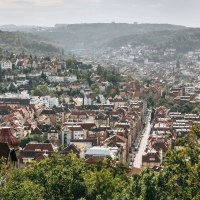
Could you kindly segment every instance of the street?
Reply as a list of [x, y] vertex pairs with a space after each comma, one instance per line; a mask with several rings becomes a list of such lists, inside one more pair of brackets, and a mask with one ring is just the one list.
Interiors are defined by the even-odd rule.
[[136, 155], [133, 163], [133, 167], [140, 168], [141, 168], [142, 162], [142, 156], [145, 152], [146, 147], [150, 133], [151, 129], [150, 119], [151, 115], [151, 111], [148, 117], [147, 124], [145, 127], [143, 136], [137, 152], [136, 151]]

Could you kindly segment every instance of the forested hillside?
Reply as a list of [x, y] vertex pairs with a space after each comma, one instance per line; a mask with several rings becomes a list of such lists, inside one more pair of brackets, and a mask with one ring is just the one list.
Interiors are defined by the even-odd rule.
[[[200, 29], [196, 28], [188, 28], [181, 26], [162, 24], [136, 24], [114, 23], [99, 23], [95, 24], [82, 24], [60, 25], [55, 25], [55, 27], [21, 27], [22, 32], [0, 32], [0, 45], [6, 45], [11, 48], [22, 48], [35, 52], [58, 52], [60, 47], [68, 51], [80, 49], [93, 50], [103, 49], [108, 47], [115, 48], [119, 48], [128, 44], [133, 46], [144, 45], [152, 46], [158, 48], [175, 48], [179, 52], [184, 52], [200, 48]], [[14, 26], [1, 27], [4, 30], [20, 30], [20, 27]]]
[[15, 32], [8, 32], [0, 31], [0, 47], [4, 48], [2, 49], [10, 50], [14, 52], [19, 51], [26, 51], [32, 53], [55, 53], [59, 52], [59, 48], [49, 43], [43, 41], [37, 36], [29, 33]]
[[186, 27], [164, 24], [137, 24], [115, 23], [98, 23], [94, 24], [81, 24], [61, 25], [57, 25], [50, 30], [46, 30], [37, 32], [35, 33], [44, 39], [53, 41], [57, 43], [67, 50], [76, 49], [102, 48], [106, 47], [107, 43], [114, 38], [125, 36], [132, 34], [139, 34], [148, 33], [153, 31], [176, 30], [184, 29]]
[[0, 27], [0, 30], [9, 31], [13, 31], [11, 32], [17, 31], [26, 32], [29, 37], [33, 37], [49, 43], [50, 42], [57, 45], [62, 47], [66, 50], [83, 49], [90, 49], [105, 48], [110, 41], [116, 38], [132, 35], [147, 33], [158, 31], [173, 31], [183, 29], [187, 28], [186, 27], [167, 24], [138, 24], [116, 23], [96, 23], [92, 24], [73, 24], [67, 25], [63, 24], [63, 25], [59, 24], [54, 27], [19, 26], [9, 25]]
[[174, 31], [159, 31], [141, 34], [133, 35], [131, 35], [123, 37], [116, 38], [110, 41], [107, 45], [107, 46], [117, 48], [124, 46], [128, 44], [134, 46], [143, 44], [144, 45], [148, 45], [160, 48], [173, 48], [177, 49], [178, 52], [185, 52], [196, 49], [200, 48], [200, 29], [196, 28], [193, 28], [189, 29], [185, 29]]

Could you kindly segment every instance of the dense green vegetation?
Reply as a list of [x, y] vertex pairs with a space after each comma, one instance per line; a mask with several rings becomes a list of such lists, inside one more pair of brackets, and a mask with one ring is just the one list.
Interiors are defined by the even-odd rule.
[[66, 50], [78, 49], [82, 50], [85, 49], [90, 50], [93, 48], [102, 48], [106, 47], [109, 42], [114, 38], [118, 38], [123, 36], [147, 33], [155, 31], [176, 30], [182, 29], [186, 27], [166, 24], [138, 24], [116, 23], [94, 23], [92, 24], [81, 24], [61, 25], [57, 25], [54, 27], [44, 27], [38, 31], [37, 27], [20, 27], [10, 26], [12, 27], [6, 26], [2, 27], [3, 30], [12, 31], [17, 31], [21, 30], [23, 32], [30, 32], [26, 34], [32, 37], [30, 33], [34, 34], [34, 38], [36, 37], [42, 41], [50, 41], [57, 45], [61, 46]]
[[132, 34], [138, 34], [150, 32], [154, 31], [171, 30], [178, 30], [186, 27], [163, 24], [137, 24], [115, 23], [94, 23], [92, 24], [75, 24], [59, 26], [59, 25], [55, 26], [51, 31], [52, 32], [47, 31], [37, 32], [39, 36], [57, 43], [63, 47], [67, 50], [76, 49], [85, 49], [98, 48], [105, 47], [108, 42], [114, 38], [117, 38], [122, 36], [126, 36]]
[[14, 32], [6, 32], [0, 31], [0, 43], [2, 46], [6, 46], [6, 49], [12, 50], [14, 53], [17, 49], [20, 51], [24, 50], [25, 51], [35, 53], [59, 53], [60, 51], [60, 49], [49, 43], [43, 41], [37, 36], [30, 33]]
[[[158, 48], [175, 48], [179, 52], [184, 52], [200, 48], [200, 29], [196, 28], [187, 28], [182, 26], [178, 26], [166, 24], [136, 24], [114, 23], [98, 23], [94, 24], [77, 24], [56, 26], [51, 28], [43, 28], [43, 30], [38, 31], [34, 28], [27, 28], [29, 32], [23, 33], [25, 27], [21, 28], [22, 32], [4, 32], [0, 31], [0, 43], [12, 46], [14, 48], [22, 48], [31, 50], [37, 53], [37, 51], [44, 52], [59, 52], [60, 50], [56, 47], [50, 44], [49, 41], [53, 44], [58, 45], [66, 50], [70, 50], [74, 49], [81, 50], [90, 50], [94, 48], [99, 48], [112, 47], [116, 48], [130, 44], [133, 46], [141, 45], [142, 44], [152, 46]], [[16, 30], [20, 30], [19, 26]]]
[[[57, 26], [50, 28], [43, 28], [43, 30], [38, 31], [34, 28], [30, 28], [27, 33], [17, 32], [4, 32], [0, 31], [0, 43], [3, 44], [9, 45], [14, 48], [23, 48], [37, 53], [37, 51], [42, 52], [54, 52], [58, 53], [60, 50], [56, 47], [51, 44], [59, 45], [66, 50], [70, 50], [74, 49], [81, 50], [90, 50], [94, 48], [99, 48], [112, 47], [116, 48], [130, 44], [133, 46], [141, 45], [142, 44], [152, 46], [158, 48], [175, 48], [179, 52], [184, 52], [199, 48], [200, 48], [200, 29], [196, 28], [187, 28], [182, 26], [178, 26], [166, 24], [136, 24], [114, 23], [102, 23], [96, 24], [77, 24]], [[24, 26], [21, 30], [24, 31]], [[52, 44], [48, 42], [51, 41]]]
[[131, 177], [126, 176], [127, 168], [109, 159], [105, 162], [94, 165], [89, 165], [72, 155], [68, 155], [67, 157], [60, 157], [59, 155], [55, 155], [42, 161], [39, 163], [34, 162], [25, 168], [23, 169], [12, 169], [8, 170], [4, 165], [0, 164], [0, 199], [5, 200], [25, 200], [29, 199], [36, 200], [52, 200], [56, 199], [65, 200], [85, 200], [83, 199], [92, 200], [139, 200], [164, 200], [178, 199], [176, 200], [200, 199], [200, 157], [200, 146], [198, 140], [200, 136], [200, 129], [197, 127], [193, 127], [191, 133], [180, 139], [176, 142], [181, 148], [170, 150], [166, 155], [162, 166], [164, 167], [162, 171], [156, 173], [149, 169], [144, 170], [140, 175], [135, 174]]
[[134, 46], [141, 45], [141, 44], [146, 45], [152, 46], [159, 49], [161, 48], [165, 49], [166, 48], [171, 48], [175, 49], [179, 52], [185, 52], [200, 48], [200, 29], [196, 28], [189, 28], [191, 29], [174, 30], [172, 31], [168, 30], [162, 31], [158, 31], [141, 34], [134, 34], [122, 37], [117, 38], [112, 40], [108, 43], [108, 46], [117, 47], [126, 46], [124, 45], [130, 44]]
[[[170, 109], [171, 112], [176, 112], [187, 113], [200, 114], [200, 106], [198, 105], [194, 105], [190, 103], [186, 103], [181, 105], [179, 104], [173, 103], [168, 101], [163, 97], [159, 99], [156, 104], [157, 107], [162, 106], [164, 106]], [[148, 99], [147, 103], [151, 103], [150, 99]], [[152, 103], [154, 106], [154, 103], [152, 99]]]
[[[75, 59], [67, 59], [66, 62], [66, 66], [68, 71], [73, 74], [77, 76], [78, 82], [86, 80], [92, 91], [97, 94], [101, 93], [99, 87], [95, 82], [91, 80], [93, 72], [94, 73], [95, 73], [106, 81], [107, 81], [112, 84], [108, 87], [106, 89], [102, 94], [107, 97], [113, 97], [118, 93], [119, 89], [118, 89], [119, 84], [118, 83], [122, 81], [127, 82], [125, 81], [130, 81], [133, 79], [130, 77], [122, 77], [120, 74], [110, 70], [111, 69], [106, 69], [102, 67], [99, 64], [96, 70], [93, 69], [91, 65], [87, 65], [82, 63], [77, 62]], [[76, 89], [77, 90], [70, 90], [68, 93], [68, 95], [73, 96], [80, 96], [80, 91]]]

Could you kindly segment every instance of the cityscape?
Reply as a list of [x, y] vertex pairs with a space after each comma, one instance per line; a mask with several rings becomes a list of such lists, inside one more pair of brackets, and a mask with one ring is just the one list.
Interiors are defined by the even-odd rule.
[[[178, 21], [182, 25], [174, 25], [163, 22], [161, 13], [158, 17], [162, 20], [155, 23], [149, 17], [150, 23], [143, 22], [147, 15], [141, 18], [141, 22], [115, 22], [105, 14], [103, 23], [93, 22], [87, 21], [82, 23], [74, 21], [69, 17], [73, 23], [58, 23], [52, 26], [44, 18], [39, 25], [18, 25], [18, 19], [8, 18], [0, 23], [0, 200], [44, 200], [48, 199], [71, 200], [150, 200], [175, 199], [179, 200], [200, 199], [200, 57], [200, 29]], [[41, 8], [48, 15], [52, 8], [59, 8], [69, 5], [71, 10], [76, 9], [66, 1], [43, 1], [31, 0], [24, 5], [24, 1], [19, 0], [20, 5], [29, 10], [31, 5], [40, 10], [34, 12], [39, 14]], [[82, 3], [77, 1], [77, 5], [84, 9], [87, 4], [95, 8], [96, 4], [110, 6], [100, 0]], [[10, 2], [18, 10], [12, 14], [17, 16], [20, 9], [16, 1]], [[152, 4], [152, 11], [168, 5]], [[5, 8], [0, 6], [0, 10], [5, 10], [2, 20], [6, 17], [7, 7], [5, 2]], [[100, 16], [97, 10], [92, 15], [96, 20]], [[122, 8], [132, 5], [128, 0]], [[143, 3], [134, 5], [139, 9]], [[8, 20], [13, 20], [13, 24], [8, 24]]]

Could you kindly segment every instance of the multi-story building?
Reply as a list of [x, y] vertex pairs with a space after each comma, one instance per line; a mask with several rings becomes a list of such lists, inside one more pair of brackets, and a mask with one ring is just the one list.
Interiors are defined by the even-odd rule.
[[53, 108], [51, 107], [57, 106], [55, 107], [59, 106], [59, 102], [58, 98], [54, 97], [46, 96], [38, 97], [40, 96], [32, 96], [31, 99], [30, 104], [39, 104], [44, 105], [48, 108]]
[[0, 64], [1, 69], [8, 70], [6, 69], [11, 69], [12, 71], [12, 63], [9, 61], [1, 61]]

